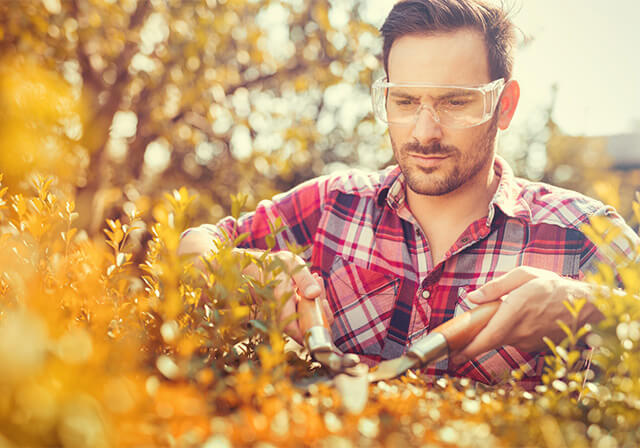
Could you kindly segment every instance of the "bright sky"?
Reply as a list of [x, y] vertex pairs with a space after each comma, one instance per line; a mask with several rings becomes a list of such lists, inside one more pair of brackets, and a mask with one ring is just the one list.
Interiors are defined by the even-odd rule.
[[[514, 20], [524, 33], [535, 39], [517, 54], [514, 75], [521, 85], [522, 94], [519, 107], [513, 122], [514, 127], [524, 126], [529, 118], [550, 103], [552, 85], [556, 84], [558, 88], [554, 118], [564, 132], [576, 135], [603, 135], [630, 132], [635, 128], [640, 131], [640, 29], [637, 22], [640, 15], [640, 0], [516, 0], [521, 7]], [[391, 0], [374, 0], [369, 11], [374, 15], [384, 18], [395, 2]]]
[[[516, 19], [517, 24], [527, 33], [535, 37], [531, 47], [523, 49], [518, 56], [515, 75], [521, 81], [523, 92], [521, 113], [548, 97], [549, 87], [554, 83], [559, 87], [554, 118], [565, 132], [575, 134], [598, 135], [632, 131], [635, 125], [640, 128], [640, 30], [637, 23], [640, 12], [640, 3], [636, 0], [617, 0], [613, 2], [601, 0], [527, 0]], [[520, 113], [519, 120], [526, 119], [526, 114]]]

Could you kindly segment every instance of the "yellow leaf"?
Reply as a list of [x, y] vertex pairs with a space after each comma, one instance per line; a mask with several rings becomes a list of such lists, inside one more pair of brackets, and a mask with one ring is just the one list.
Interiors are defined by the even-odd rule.
[[568, 354], [567, 359], [567, 364], [568, 368], [572, 368], [576, 361], [580, 360], [581, 353], [578, 351], [572, 351]]
[[249, 316], [251, 310], [249, 306], [234, 306], [232, 312], [233, 318], [237, 320], [241, 320]]

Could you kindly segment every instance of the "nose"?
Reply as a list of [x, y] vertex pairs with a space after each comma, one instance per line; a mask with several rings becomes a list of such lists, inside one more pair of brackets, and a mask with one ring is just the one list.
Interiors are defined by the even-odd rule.
[[412, 133], [412, 137], [416, 139], [420, 144], [425, 145], [434, 140], [439, 140], [443, 138], [443, 134], [442, 127], [436, 119], [435, 111], [430, 107], [424, 105], [415, 113], [417, 114], [416, 119]]

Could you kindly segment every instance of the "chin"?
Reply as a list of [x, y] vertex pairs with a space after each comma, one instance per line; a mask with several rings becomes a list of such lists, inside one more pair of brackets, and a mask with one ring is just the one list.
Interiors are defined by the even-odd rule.
[[459, 188], [464, 184], [464, 180], [455, 179], [450, 176], [429, 176], [433, 179], [424, 179], [425, 173], [416, 173], [418, 176], [405, 176], [409, 188], [418, 194], [430, 196], [442, 196], [451, 193]]

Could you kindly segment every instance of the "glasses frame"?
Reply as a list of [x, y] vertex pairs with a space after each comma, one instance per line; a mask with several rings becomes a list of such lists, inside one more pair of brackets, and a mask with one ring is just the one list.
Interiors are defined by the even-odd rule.
[[[448, 126], [441, 123], [440, 118], [433, 107], [428, 107], [434, 120], [442, 126], [448, 128], [461, 129], [473, 127], [480, 125], [488, 121], [493, 115], [498, 104], [506, 83], [503, 77], [486, 84], [469, 86], [467, 85], [448, 85], [424, 83], [394, 83], [388, 82], [386, 77], [382, 77], [374, 82], [371, 88], [372, 104], [374, 115], [381, 121], [387, 124], [410, 126], [416, 124], [419, 114], [426, 105], [422, 104], [417, 108], [412, 121], [404, 122], [391, 122], [386, 119], [386, 90], [391, 87], [420, 87], [447, 88], [453, 88], [462, 90], [479, 91], [482, 95], [484, 103], [484, 113], [481, 121], [475, 124], [464, 126]], [[376, 98], [382, 95], [385, 96], [383, 103], [385, 110], [380, 110], [381, 104], [376, 102]]]

